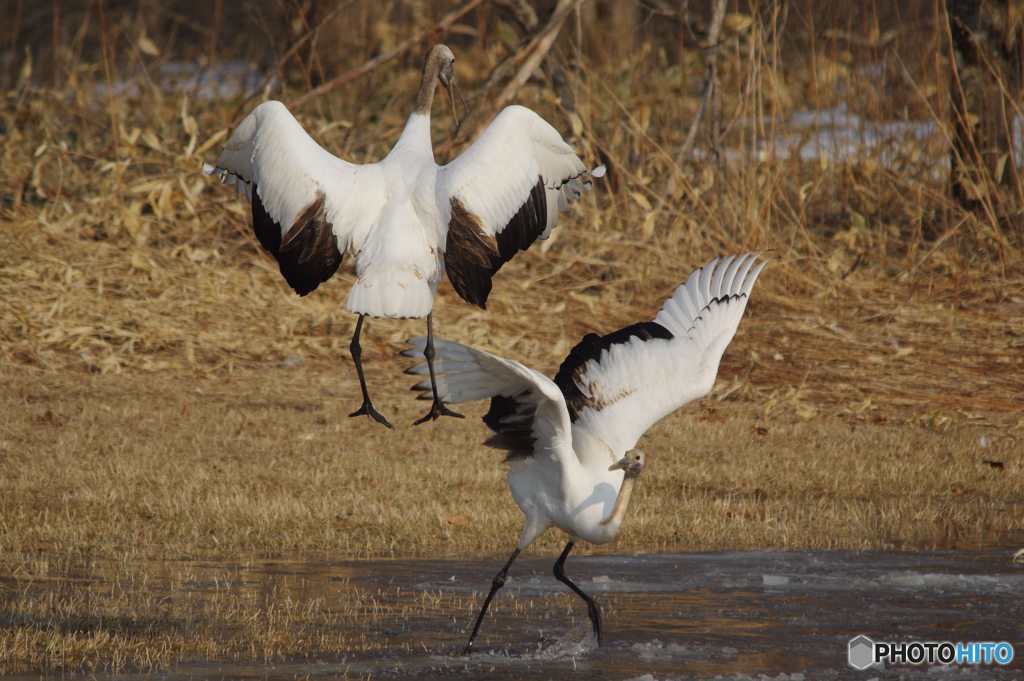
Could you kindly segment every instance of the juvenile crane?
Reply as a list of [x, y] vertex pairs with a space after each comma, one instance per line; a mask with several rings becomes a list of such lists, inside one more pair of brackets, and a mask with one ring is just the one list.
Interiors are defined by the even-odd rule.
[[[513, 256], [549, 234], [568, 201], [589, 186], [586, 167], [557, 131], [536, 113], [519, 105], [506, 107], [463, 154], [445, 166], [435, 164], [430, 135], [430, 115], [436, 84], [440, 80], [454, 111], [451, 89], [457, 87], [452, 50], [437, 44], [427, 53], [415, 106], [397, 143], [381, 162], [363, 165], [352, 164], [327, 152], [311, 138], [281, 102], [268, 101], [255, 108], [233, 132], [215, 166], [204, 165], [205, 172], [242, 187], [251, 203], [253, 228], [260, 244], [276, 258], [283, 277], [300, 296], [309, 294], [336, 272], [345, 253], [354, 255], [356, 278], [346, 305], [358, 318], [350, 347], [362, 391], [363, 405], [350, 416], [366, 415], [387, 426], [393, 426], [372, 406], [361, 362], [360, 334], [366, 317], [427, 318], [427, 339], [423, 354], [433, 377], [433, 300], [444, 271], [460, 297], [484, 309], [495, 273]], [[415, 424], [444, 415], [460, 416], [446, 407], [435, 389], [431, 410]]]
[[[554, 576], [585, 601], [598, 645], [602, 643], [601, 611], [597, 603], [566, 576], [563, 565], [577, 540], [603, 544], [617, 537], [636, 481], [645, 466], [645, 454], [634, 448], [640, 437], [656, 422], [687, 403], [710, 393], [723, 353], [736, 332], [754, 283], [767, 262], [754, 253], [713, 260], [690, 275], [651, 321], [637, 323], [603, 336], [588, 334], [568, 353], [553, 381], [522, 364], [452, 342], [437, 339], [436, 383], [421, 382], [414, 387], [424, 400], [434, 385], [444, 399], [454, 403], [490, 398], [490, 409], [482, 419], [495, 434], [485, 444], [508, 451], [505, 461], [512, 467], [507, 477], [512, 496], [526, 517], [515, 549], [495, 577], [470, 634], [464, 653], [468, 655], [486, 612], [518, 554], [552, 526], [568, 534], [569, 540], [554, 566]], [[423, 337], [411, 339], [407, 357], [424, 348]], [[423, 375], [423, 364], [408, 369], [410, 373]]]

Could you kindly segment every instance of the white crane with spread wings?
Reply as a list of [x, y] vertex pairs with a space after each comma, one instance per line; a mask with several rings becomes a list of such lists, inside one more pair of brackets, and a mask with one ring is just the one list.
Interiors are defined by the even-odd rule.
[[[483, 420], [494, 433], [487, 444], [507, 451], [509, 488], [526, 518], [517, 546], [494, 580], [476, 620], [466, 648], [468, 654], [488, 606], [505, 581], [508, 570], [518, 554], [552, 526], [568, 534], [570, 540], [554, 565], [554, 575], [585, 601], [599, 645], [602, 637], [599, 605], [565, 576], [564, 563], [576, 540], [602, 544], [617, 537], [636, 480], [644, 467], [645, 455], [634, 448], [640, 437], [656, 422], [691, 401], [707, 395], [714, 384], [721, 357], [736, 332], [756, 279], [767, 262], [754, 253], [714, 260], [691, 274], [651, 321], [635, 324], [603, 336], [588, 334], [568, 354], [553, 381], [523, 364], [439, 338], [436, 342], [436, 382], [422, 381], [414, 387], [427, 399], [435, 388], [443, 400], [455, 403], [490, 398], [490, 408]], [[411, 339], [407, 357], [423, 350], [427, 339]], [[421, 375], [428, 370], [420, 364], [408, 372]]]
[[[414, 110], [393, 150], [379, 163], [356, 165], [334, 156], [316, 143], [281, 102], [269, 101], [259, 105], [235, 128], [215, 166], [205, 165], [205, 171], [242, 186], [251, 204], [254, 231], [262, 246], [277, 259], [282, 276], [299, 295], [307, 295], [334, 274], [346, 253], [354, 255], [356, 278], [346, 307], [359, 315], [350, 347], [362, 390], [363, 404], [352, 416], [367, 415], [388, 427], [392, 426], [371, 404], [362, 367], [360, 335], [365, 317], [427, 318], [427, 340], [424, 351], [428, 366], [433, 367], [432, 305], [443, 272], [463, 299], [485, 308], [494, 274], [517, 253], [549, 235], [561, 210], [588, 185], [586, 167], [557, 131], [536, 113], [520, 105], [505, 108], [462, 155], [443, 167], [435, 164], [430, 134], [430, 112], [437, 80], [444, 86], [454, 110], [451, 88], [457, 86], [451, 49], [437, 44], [427, 54]], [[432, 408], [417, 424], [440, 415], [460, 416], [447, 408], [434, 390]]]

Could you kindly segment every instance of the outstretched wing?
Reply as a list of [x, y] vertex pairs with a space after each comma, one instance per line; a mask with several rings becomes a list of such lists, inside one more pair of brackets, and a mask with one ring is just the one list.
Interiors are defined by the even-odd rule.
[[[616, 458], [635, 446], [640, 437], [656, 422], [685, 404], [707, 394], [713, 385], [724, 350], [735, 334], [753, 286], [767, 260], [759, 262], [757, 253], [714, 260], [692, 273], [660, 310], [653, 321], [636, 324], [603, 336], [589, 334], [572, 349], [562, 364], [554, 380], [564, 395], [573, 426], [573, 440], [596, 438], [605, 444]], [[577, 446], [577, 452], [593, 451], [593, 447]]]
[[[506, 262], [540, 238], [546, 238], [557, 221], [559, 211], [567, 210], [567, 200], [578, 197], [582, 189], [589, 189], [588, 171], [572, 149], [555, 129], [536, 113], [522, 106], [508, 106], [498, 115], [475, 142], [454, 161], [440, 168], [437, 183], [437, 202], [448, 231], [444, 257], [448, 277], [456, 291], [463, 299], [484, 308], [491, 288], [491, 278]], [[602, 168], [594, 171], [595, 177], [604, 174]]]
[[[453, 342], [435, 338], [434, 343], [436, 355], [434, 361], [439, 396], [446, 402], [457, 403], [490, 398], [491, 406], [483, 421], [495, 432], [486, 444], [508, 451], [506, 460], [511, 461], [532, 457], [561, 471], [573, 455], [571, 447], [571, 424], [565, 401], [557, 386], [547, 377], [515, 361], [500, 358], [483, 351]], [[408, 340], [411, 348], [403, 353], [407, 357], [422, 358], [426, 339], [421, 337]], [[432, 399], [431, 383], [428, 377], [413, 387], [422, 399]], [[427, 364], [418, 364], [406, 372], [422, 376], [428, 374]]]
[[223, 182], [241, 185], [251, 202], [254, 231], [262, 246], [277, 259], [282, 274], [299, 296], [308, 294], [333, 275], [340, 265], [343, 254], [353, 245], [358, 246], [370, 231], [387, 198], [383, 174], [376, 164], [362, 166], [349, 163], [327, 152], [312, 139], [281, 102], [269, 101], [259, 105], [234, 130], [215, 166], [203, 164], [206, 174], [219, 174]]

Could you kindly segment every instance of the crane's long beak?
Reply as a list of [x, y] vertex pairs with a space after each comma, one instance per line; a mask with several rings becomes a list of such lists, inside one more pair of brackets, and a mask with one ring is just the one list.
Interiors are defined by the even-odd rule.
[[469, 111], [468, 106], [465, 101], [457, 80], [453, 75], [450, 82], [446, 84], [442, 82], [442, 84], [448, 97], [453, 117], [455, 121], [456, 131], [459, 127], [460, 121], [458, 117], [456, 108], [451, 90], [454, 87], [463, 106], [468, 116]]
[[619, 460], [610, 466], [608, 470], [611, 471], [625, 469], [629, 463], [628, 457], [624, 457]]

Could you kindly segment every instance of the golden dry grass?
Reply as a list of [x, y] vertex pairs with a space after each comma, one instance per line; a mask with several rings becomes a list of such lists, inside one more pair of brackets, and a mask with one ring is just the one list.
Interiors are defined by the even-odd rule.
[[[295, 593], [232, 585], [232, 565], [267, 557], [317, 561], [325, 557], [505, 555], [517, 537], [521, 515], [505, 489], [498, 453], [481, 447], [481, 408], [470, 406], [467, 419], [389, 433], [365, 420], [346, 420], [348, 368], [318, 364], [297, 368], [271, 367], [212, 378], [189, 372], [159, 372], [146, 376], [12, 370], [6, 377], [0, 507], [3, 552], [0, 556], [0, 671], [55, 669], [163, 669], [183, 659], [267, 661], [333, 655], [402, 654], [373, 633], [418, 617], [465, 626], [480, 603], [474, 598], [418, 591], [398, 599], [392, 591], [340, 584]], [[751, 402], [727, 380], [715, 396], [669, 418], [641, 441], [650, 458], [622, 534], [612, 545], [579, 548], [579, 553], [808, 548], [966, 548], [1004, 543], [1024, 528], [1018, 420], [999, 413], [982, 418], [928, 414], [886, 421], [855, 415], [811, 415], [806, 401]], [[563, 608], [583, 617], [567, 594], [533, 602], [515, 598], [498, 604], [525, 623], [545, 608]], [[421, 405], [390, 389], [379, 404], [404, 424], [419, 414]], [[552, 556], [562, 547], [557, 533], [548, 533], [529, 553]], [[754, 352], [742, 333], [732, 355]], [[398, 363], [379, 357], [379, 364], [398, 373]], [[619, 596], [604, 603], [613, 613]], [[1003, 461], [1002, 471], [984, 461]]]
[[[338, 382], [325, 364], [312, 377], [307, 369], [270, 368], [213, 380], [172, 372], [138, 379], [105, 375], [56, 377], [23, 370], [8, 376], [4, 441], [2, 513], [5, 546], [70, 555], [124, 556], [141, 559], [326, 556], [423, 555], [472, 552], [498, 556], [515, 543], [521, 518], [504, 485], [500, 453], [482, 447], [481, 406], [469, 406], [468, 419], [388, 432], [365, 419], [347, 420], [350, 380]], [[665, 420], [640, 442], [651, 458], [625, 532], [607, 551], [696, 550], [739, 548], [906, 548], [977, 545], [1022, 527], [1018, 422], [999, 415], [973, 420], [922, 413], [920, 418], [878, 423], [869, 417], [810, 416], [805, 403], [794, 399], [769, 407], [734, 397], [709, 399]], [[392, 392], [380, 403], [402, 423], [410, 423], [423, 405]], [[552, 552], [561, 540], [552, 534], [538, 550]], [[983, 463], [984, 459], [1004, 462], [1002, 471]]]
[[[443, 284], [436, 308], [439, 334], [521, 360], [550, 374], [579, 336], [647, 318], [691, 269], [721, 252], [768, 248], [777, 258], [764, 272], [712, 397], [665, 420], [640, 443], [652, 458], [621, 538], [602, 552], [775, 547], [917, 548], [1002, 543], [1024, 526], [1020, 495], [1024, 473], [1024, 271], [1017, 215], [965, 212], [945, 198], [946, 65], [939, 22], [910, 22], [895, 38], [886, 31], [889, 9], [874, 5], [875, 29], [857, 41], [848, 40], [863, 16], [755, 5], [753, 23], [729, 35], [721, 55], [724, 156], [676, 157], [697, 105], [702, 73], [700, 52], [680, 37], [684, 25], [656, 17], [635, 25], [634, 39], [609, 43], [600, 36], [623, 17], [585, 12], [550, 58], [565, 69], [572, 106], [552, 95], [552, 80], [535, 78], [516, 97], [563, 129], [588, 160], [604, 159], [612, 172], [562, 223], [551, 241], [514, 260], [499, 274], [487, 313], [465, 305]], [[517, 536], [519, 515], [505, 489], [498, 453], [483, 449], [482, 404], [467, 407], [467, 420], [406, 427], [424, 408], [411, 400], [398, 351], [423, 322], [370, 320], [363, 338], [370, 387], [397, 433], [344, 415], [356, 407], [357, 383], [347, 348], [355, 318], [343, 309], [352, 274], [344, 271], [308, 298], [295, 298], [248, 231], [248, 208], [199, 172], [201, 161], [214, 159], [233, 120], [256, 102], [206, 100], [195, 91], [164, 92], [159, 68], [175, 58], [215, 64], [217, 57], [125, 10], [100, 24], [90, 8], [75, 34], [7, 75], [0, 116], [0, 397], [0, 574], [8, 575], [5, 608], [19, 624], [2, 629], [0, 668], [160, 666], [185, 656], [214, 657], [263, 647], [274, 655], [302, 654], [340, 642], [274, 643], [263, 621], [235, 641], [216, 632], [252, 606], [233, 601], [190, 628], [115, 632], [112, 639], [62, 637], [55, 625], [89, 608], [72, 587], [59, 602], [10, 597], [37, 577], [32, 564], [51, 556], [124, 561], [126, 571], [143, 576], [151, 559], [504, 553]], [[297, 110], [301, 122], [332, 151], [358, 162], [380, 158], [396, 137], [412, 100], [423, 41], [414, 51]], [[866, 121], [930, 121], [940, 131], [924, 142], [907, 135], [844, 161], [775, 154], [763, 142], [784, 131], [793, 113], [842, 105]], [[320, 67], [341, 74], [430, 23], [421, 12], [396, 24], [393, 2], [346, 5], [369, 31], [326, 66], [283, 67], [273, 95], [289, 102], [308, 90]], [[483, 9], [443, 37], [456, 47], [464, 90], [472, 92], [510, 51], [509, 25]], [[144, 589], [102, 605], [112, 614], [160, 609]], [[461, 145], [438, 103], [434, 136], [441, 159]], [[220, 53], [257, 59], [258, 45], [220, 43]], [[931, 3], [910, 4], [906, 12], [930, 17]], [[117, 79], [130, 79], [138, 90], [116, 94]], [[554, 536], [541, 540], [537, 551], [555, 551]], [[37, 615], [51, 609], [62, 614], [48, 625]], [[285, 50], [272, 44], [268, 70]]]

